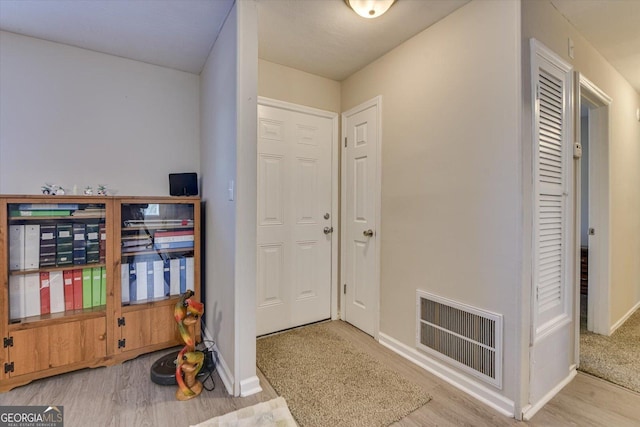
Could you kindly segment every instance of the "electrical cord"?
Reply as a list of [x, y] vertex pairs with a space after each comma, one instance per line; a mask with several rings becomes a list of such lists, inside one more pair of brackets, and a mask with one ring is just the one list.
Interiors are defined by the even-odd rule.
[[[201, 382], [202, 382], [203, 386], [207, 391], [211, 391], [215, 390], [215, 383], [213, 377], [213, 375], [216, 370], [218, 359], [217, 353], [214, 348], [215, 342], [211, 340], [204, 340], [195, 347], [201, 346], [198, 350], [203, 352], [205, 355], [205, 367], [209, 369], [208, 373]], [[210, 380], [211, 386], [206, 385], [208, 380]]]

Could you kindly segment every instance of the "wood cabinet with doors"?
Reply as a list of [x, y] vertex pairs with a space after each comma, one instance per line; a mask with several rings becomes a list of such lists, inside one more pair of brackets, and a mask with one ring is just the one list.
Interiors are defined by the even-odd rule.
[[189, 289], [194, 290], [196, 299], [200, 300], [200, 201], [191, 197], [158, 198], [123, 198], [116, 204], [114, 215], [118, 230], [116, 240], [115, 266], [118, 274], [115, 281], [118, 285], [114, 287], [114, 307], [115, 327], [113, 337], [114, 350], [118, 358], [127, 359], [146, 352], [181, 344], [173, 314], [175, 304], [182, 293]]
[[103, 196], [12, 196], [0, 196], [0, 330], [3, 346], [0, 350], [0, 391], [6, 391], [36, 379], [84, 368], [111, 365], [145, 353], [181, 344], [172, 310], [186, 288], [195, 290], [195, 298], [200, 299], [200, 199], [192, 197], [136, 197], [128, 198]]

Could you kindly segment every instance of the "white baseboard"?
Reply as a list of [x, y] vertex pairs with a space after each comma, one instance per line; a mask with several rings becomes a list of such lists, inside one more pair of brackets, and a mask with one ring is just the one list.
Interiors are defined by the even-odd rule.
[[262, 391], [259, 381], [259, 379], [256, 375], [251, 377], [240, 381], [240, 397], [246, 397], [258, 393]]
[[514, 417], [515, 409], [515, 405], [513, 401], [488, 388], [481, 384], [464, 376], [443, 364], [381, 332], [379, 334], [379, 342], [396, 353], [440, 378], [457, 388], [473, 397], [502, 414], [509, 417]]
[[204, 322], [201, 322], [201, 331], [204, 343], [208, 349], [215, 352], [217, 359], [216, 370], [218, 373], [228, 394], [234, 395], [233, 389], [234, 377], [224, 359], [211, 333]]
[[[216, 345], [214, 345], [215, 351], [217, 352], [218, 358], [217, 371], [221, 379], [228, 394], [234, 395], [234, 377]], [[240, 381], [240, 396], [244, 397], [261, 392], [262, 390], [257, 376], [253, 376], [251, 377]]]
[[217, 353], [218, 361], [217, 367], [217, 371], [226, 389], [228, 394], [233, 395], [233, 391], [234, 377], [230, 371], [219, 350], [215, 344], [214, 347]]
[[569, 383], [577, 374], [576, 365], [573, 364], [567, 377], [559, 383], [542, 398], [537, 402], [535, 404], [524, 407], [522, 411], [522, 419], [526, 421], [530, 420], [541, 408], [545, 405]]
[[610, 335], [614, 332], [627, 321], [632, 314], [638, 309], [640, 308], [640, 301], [634, 305], [626, 314], [613, 325], [611, 326], [610, 331]]

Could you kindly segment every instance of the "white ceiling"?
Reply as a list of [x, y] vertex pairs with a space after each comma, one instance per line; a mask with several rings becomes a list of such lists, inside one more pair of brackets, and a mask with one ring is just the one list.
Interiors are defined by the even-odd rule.
[[[0, 0], [0, 29], [181, 70], [197, 74], [201, 72], [209, 52], [234, 0]], [[257, 0], [259, 28], [259, 56], [267, 60], [337, 80], [343, 79], [466, 3], [469, 0], [398, 0], [384, 16], [371, 20], [363, 19], [347, 8], [343, 0]], [[640, 92], [640, 0], [552, 0], [553, 4], [604, 57]]]
[[258, 0], [259, 56], [264, 59], [301, 70], [340, 81], [344, 79], [460, 7], [470, 0], [399, 0], [381, 17], [374, 19], [364, 19], [348, 8], [343, 0], [302, 1], [298, 0]]
[[146, 0], [124, 1], [100, 0], [0, 0], [0, 29], [16, 33], [79, 47], [198, 74], [203, 68], [212, 46], [232, 5], [235, 0]]
[[636, 91], [640, 93], [640, 0], [550, 0], [556, 8], [602, 55], [615, 68], [629, 81]]

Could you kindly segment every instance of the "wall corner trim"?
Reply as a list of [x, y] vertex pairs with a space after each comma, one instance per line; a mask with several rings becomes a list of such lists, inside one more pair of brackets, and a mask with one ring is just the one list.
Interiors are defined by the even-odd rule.
[[611, 326], [609, 336], [612, 334], [621, 326], [634, 314], [636, 310], [640, 309], [640, 301], [639, 301], [624, 315], [617, 321]]
[[522, 419], [526, 421], [530, 420], [537, 412], [568, 384], [570, 383], [577, 374], [576, 366], [574, 364], [570, 370], [569, 374], [559, 383], [534, 405], [529, 405], [523, 408]]
[[483, 385], [462, 375], [441, 363], [385, 334], [381, 332], [379, 334], [379, 342], [383, 345], [406, 359], [440, 378], [453, 386], [477, 399], [484, 404], [494, 409], [500, 413], [508, 417], [514, 417], [515, 403], [511, 400]]
[[240, 397], [245, 397], [261, 392], [262, 388], [260, 386], [259, 379], [257, 376], [253, 376], [246, 379], [240, 381]]

